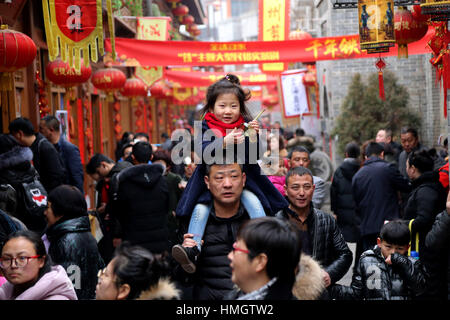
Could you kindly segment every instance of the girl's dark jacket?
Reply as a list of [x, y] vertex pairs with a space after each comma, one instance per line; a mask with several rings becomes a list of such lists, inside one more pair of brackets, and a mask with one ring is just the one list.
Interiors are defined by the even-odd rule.
[[334, 285], [329, 291], [331, 299], [344, 300], [406, 300], [411, 299], [420, 294], [425, 290], [426, 282], [426, 275], [420, 261], [394, 252], [391, 256], [392, 265], [388, 265], [382, 255], [380, 247], [376, 246], [373, 250], [367, 250], [362, 254], [352, 279], [351, 286]]
[[[284, 208], [288, 207], [288, 203], [278, 190], [274, 187], [271, 181], [262, 173], [259, 164], [255, 161], [259, 159], [259, 142], [251, 144], [247, 136], [245, 139], [245, 155], [242, 155], [235, 151], [238, 155], [238, 159], [239, 163], [244, 163], [243, 170], [246, 174], [246, 181], [245, 188], [251, 191], [257, 196], [265, 210], [266, 215], [273, 215]], [[211, 195], [204, 182], [204, 177], [206, 174], [206, 168], [204, 156], [206, 154], [216, 155], [214, 150], [223, 150], [223, 139], [213, 136], [210, 141], [204, 140], [203, 137], [205, 133], [209, 128], [205, 120], [202, 123], [202, 135], [194, 138], [196, 143], [201, 143], [203, 155], [201, 155], [202, 163], [198, 164], [185, 189], [178, 204], [176, 211], [176, 215], [180, 217], [191, 215], [194, 208], [197, 203], [208, 203], [212, 200]]]
[[331, 209], [337, 217], [337, 223], [342, 232], [343, 235], [346, 242], [355, 242], [360, 238], [359, 221], [355, 211], [355, 204], [352, 192], [352, 179], [361, 166], [356, 159], [347, 158], [335, 172], [333, 178], [330, 190]]
[[439, 181], [439, 176], [438, 172], [430, 171], [424, 173], [419, 177], [412, 181], [413, 190], [406, 205], [404, 218], [407, 220], [415, 219], [412, 223], [411, 230], [412, 240], [416, 239], [415, 238], [416, 233], [419, 233], [419, 250], [415, 246], [415, 242], [412, 241], [412, 250], [419, 251], [419, 256], [423, 250], [425, 243], [425, 238], [427, 234], [431, 229], [436, 216], [445, 209], [445, 192]]
[[86, 299], [95, 299], [95, 293], [97, 282], [97, 277], [98, 271], [104, 267], [104, 263], [99, 253], [96, 241], [91, 232], [89, 219], [87, 215], [56, 223], [48, 228], [46, 234], [50, 244], [48, 252], [54, 264], [62, 265], [65, 269], [70, 279], [73, 281], [76, 293], [79, 300]]

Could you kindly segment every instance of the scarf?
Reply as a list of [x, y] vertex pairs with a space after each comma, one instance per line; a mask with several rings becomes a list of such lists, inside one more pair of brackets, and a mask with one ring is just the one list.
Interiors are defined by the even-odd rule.
[[210, 112], [206, 113], [204, 120], [205, 119], [210, 129], [214, 130], [214, 133], [219, 136], [222, 137], [226, 136], [226, 131], [227, 129], [231, 130], [237, 127], [238, 127], [245, 122], [245, 121], [242, 115], [241, 114], [239, 118], [236, 122], [229, 124], [227, 124], [217, 119], [217, 117], [212, 113]]

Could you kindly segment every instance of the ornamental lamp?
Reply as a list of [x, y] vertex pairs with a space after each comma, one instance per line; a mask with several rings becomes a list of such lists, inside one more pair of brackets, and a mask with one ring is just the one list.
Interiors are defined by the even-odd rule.
[[93, 74], [91, 80], [94, 87], [105, 92], [108, 98], [108, 102], [113, 102], [114, 98], [113, 96], [115, 92], [122, 88], [125, 84], [126, 80], [126, 76], [121, 70], [114, 68], [110, 67], [106, 67], [98, 70]]

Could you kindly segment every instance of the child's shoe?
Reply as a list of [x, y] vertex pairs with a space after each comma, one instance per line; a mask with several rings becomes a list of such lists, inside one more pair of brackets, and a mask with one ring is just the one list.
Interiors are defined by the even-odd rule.
[[180, 263], [183, 269], [188, 273], [194, 273], [196, 270], [196, 266], [195, 264], [200, 253], [200, 252], [197, 246], [191, 247], [184, 247], [178, 244], [172, 247], [172, 255], [175, 260]]

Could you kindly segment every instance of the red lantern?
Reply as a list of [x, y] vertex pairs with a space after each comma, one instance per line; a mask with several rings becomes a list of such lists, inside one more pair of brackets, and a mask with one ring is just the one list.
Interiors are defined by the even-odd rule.
[[97, 89], [105, 91], [107, 94], [110, 102], [113, 101], [113, 95], [114, 91], [121, 89], [124, 85], [126, 81], [126, 76], [122, 71], [115, 68], [108, 67], [106, 68], [100, 69], [95, 72], [92, 77], [92, 83]]
[[297, 40], [312, 39], [313, 37], [307, 32], [299, 30], [294, 30], [296, 31], [291, 31], [288, 36], [289, 40]]
[[152, 97], [157, 98], [163, 98], [165, 97], [164, 86], [165, 85], [163, 81], [161, 80], [153, 84], [150, 88], [150, 92]]
[[186, 30], [191, 33], [193, 32], [191, 31], [198, 30], [199, 30], [197, 25], [195, 24], [191, 24], [187, 26]]
[[430, 17], [431, 16], [422, 14], [422, 10], [420, 5], [414, 5], [413, 8], [412, 13], [413, 19], [417, 24], [417, 30], [415, 35], [415, 41], [417, 41], [423, 38], [426, 34], [428, 30], [428, 21]]
[[394, 18], [395, 32], [395, 39], [398, 46], [398, 58], [408, 58], [408, 50], [407, 45], [412, 42], [417, 41], [418, 36], [422, 34], [428, 29], [428, 25], [422, 23], [418, 23], [413, 17], [412, 13], [405, 7], [399, 7], [395, 12]]
[[265, 96], [262, 101], [262, 104], [270, 108], [278, 104], [279, 98], [278, 100], [278, 95], [274, 94], [270, 94], [272, 95]]
[[82, 61], [81, 64], [81, 68], [79, 72], [76, 71], [74, 67], [70, 67], [69, 64], [59, 59], [57, 59], [47, 64], [45, 71], [46, 71], [46, 75], [50, 81], [58, 85], [66, 87], [71, 87], [86, 82], [90, 77], [92, 73], [91, 66], [86, 67]]
[[176, 16], [180, 18], [179, 19], [181, 22], [182, 20], [181, 16], [182, 17], [188, 14], [189, 12], [189, 8], [185, 5], [182, 5], [178, 6], [174, 9], [172, 9], [172, 13]]
[[7, 25], [1, 25], [0, 30], [0, 73], [3, 73], [0, 77], [0, 89], [12, 90], [12, 80], [10, 73], [14, 72], [17, 70], [25, 67], [32, 63], [36, 56], [37, 52], [37, 47], [31, 38], [24, 34], [13, 30], [8, 29]]
[[198, 29], [194, 30], [192, 30], [190, 34], [195, 37], [200, 35], [201, 33], [202, 32]]
[[194, 17], [193, 16], [188, 14], [189, 15], [185, 15], [182, 20], [182, 24], [186, 25], [190, 25], [194, 23], [195, 21]]
[[128, 97], [132, 99], [132, 105], [135, 105], [135, 98], [141, 96], [146, 96], [147, 94], [147, 88], [145, 84], [141, 79], [137, 78], [130, 78], [132, 79], [127, 79], [125, 83], [123, 88], [120, 91], [122, 95]]

